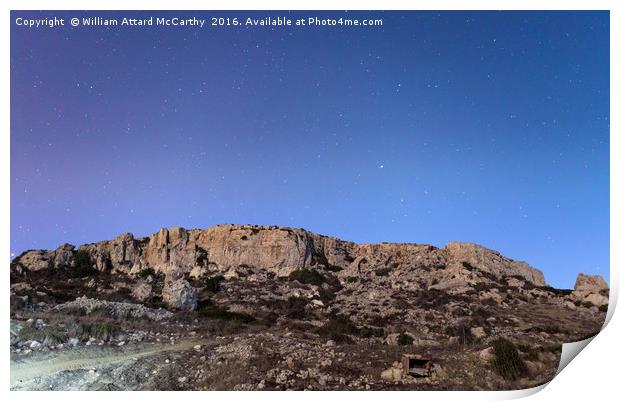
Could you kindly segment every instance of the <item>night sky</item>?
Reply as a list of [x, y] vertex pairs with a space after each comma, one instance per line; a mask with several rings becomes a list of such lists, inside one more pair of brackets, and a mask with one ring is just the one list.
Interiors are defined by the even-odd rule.
[[259, 224], [298, 227], [356, 242], [417, 242], [443, 246], [450, 241], [476, 242], [543, 270], [548, 282], [557, 287], [572, 287], [578, 271], [609, 276], [609, 12], [324, 12], [321, 16], [383, 19], [383, 27], [169, 27], [25, 28], [14, 24], [16, 16], [34, 18], [99, 16], [144, 18], [150, 16], [214, 17], [283, 16], [301, 19], [318, 13], [163, 12], [12, 12], [11, 39], [11, 256], [33, 248], [52, 249], [65, 242], [77, 244], [113, 238], [124, 231], [144, 236], [164, 227], [202, 228], [221, 223]]

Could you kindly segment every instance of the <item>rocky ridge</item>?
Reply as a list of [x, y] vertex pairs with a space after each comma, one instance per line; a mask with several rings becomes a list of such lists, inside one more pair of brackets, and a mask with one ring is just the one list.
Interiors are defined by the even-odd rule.
[[[274, 226], [220, 225], [205, 229], [163, 228], [148, 237], [136, 238], [130, 233], [123, 234], [111, 240], [82, 245], [77, 250], [88, 252], [97, 270], [137, 275], [146, 268], [167, 275], [174, 271], [188, 274], [196, 278], [213, 273], [221, 274], [227, 277], [235, 277], [243, 269], [259, 269], [283, 278], [298, 269], [315, 269], [335, 272], [342, 277], [361, 277], [388, 268], [396, 284], [416, 287], [425, 284], [429, 288], [459, 292], [490, 277], [496, 280], [516, 279], [538, 286], [546, 285], [543, 273], [525, 263], [506, 258], [495, 251], [471, 243], [451, 242], [443, 249], [430, 245], [402, 243], [358, 244], [316, 234], [300, 229], [282, 228]], [[65, 244], [53, 251], [35, 250], [25, 252], [13, 261], [14, 268], [35, 271], [43, 269], [70, 269], [76, 249], [73, 245]]]

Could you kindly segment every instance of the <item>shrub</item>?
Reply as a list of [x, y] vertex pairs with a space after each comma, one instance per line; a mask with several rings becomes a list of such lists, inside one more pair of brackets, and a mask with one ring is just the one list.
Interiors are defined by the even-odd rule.
[[256, 319], [252, 316], [244, 313], [236, 312], [232, 312], [219, 307], [215, 305], [209, 305], [204, 308], [199, 310], [199, 313], [206, 318], [222, 320], [229, 321], [236, 321], [244, 323], [249, 323], [254, 321]]
[[473, 344], [475, 339], [471, 333], [470, 323], [462, 322], [454, 326], [449, 326], [445, 331], [447, 335], [453, 336], [458, 338], [458, 343], [463, 346], [465, 346], [469, 344]]
[[120, 331], [120, 327], [118, 325], [107, 323], [82, 323], [78, 325], [75, 335], [83, 339], [95, 338], [99, 340], [107, 341], [113, 338]]
[[339, 315], [335, 316], [332, 316], [324, 325], [317, 329], [317, 333], [323, 336], [331, 339], [339, 343], [352, 343], [350, 335], [359, 335], [360, 332], [358, 328], [348, 317]]
[[285, 310], [284, 312], [287, 317], [293, 319], [304, 319], [306, 316], [306, 311], [305, 309], [308, 302], [306, 298], [290, 296], [287, 300], [285, 306]]
[[242, 235], [240, 238], [240, 239], [246, 241], [244, 240], [248, 240], [248, 237], [246, 235]]
[[463, 263], [462, 261], [462, 266], [468, 270], [472, 271], [473, 270], [476, 268], [469, 263], [470, 262], [464, 261]]
[[224, 277], [220, 275], [216, 275], [216, 276], [205, 277], [201, 279], [201, 283], [207, 290], [215, 293], [216, 292], [220, 291], [221, 287], [220, 282], [224, 281]]
[[339, 266], [335, 265], [334, 265], [329, 264], [324, 267], [329, 271], [334, 272], [338, 272], [343, 270], [343, 268]]
[[383, 328], [377, 327], [368, 326], [364, 326], [359, 329], [359, 336], [362, 337], [366, 338], [373, 337], [384, 337], [385, 335], [385, 331]]
[[608, 310], [608, 305], [606, 304], [599, 306], [599, 311], [601, 312], [605, 312], [605, 314]]
[[141, 278], [146, 278], [149, 276], [154, 276], [156, 273], [154, 269], [150, 267], [147, 267], [139, 272], [138, 275]]
[[196, 246], [196, 263], [200, 266], [205, 267], [208, 263], [208, 251], [207, 251], [203, 248], [199, 246]]
[[336, 298], [336, 296], [334, 292], [331, 288], [327, 288], [319, 287], [318, 292], [319, 292], [319, 296], [322, 301], [326, 303], [328, 303], [332, 301]]
[[79, 277], [85, 277], [90, 276], [97, 273], [97, 271], [94, 267], [89, 252], [85, 250], [79, 250], [72, 256], [72, 263], [71, 263], [73, 267], [72, 272], [74, 276]]
[[573, 290], [567, 289], [557, 289], [550, 286], [540, 286], [542, 287], [537, 287], [541, 290], [549, 292], [555, 294], [553, 295], [558, 295], [562, 296], [569, 295], [573, 292]]
[[516, 346], [508, 340], [503, 338], [500, 338], [492, 342], [493, 352], [494, 356], [492, 361], [492, 365], [495, 371], [506, 380], [515, 380], [519, 378], [525, 377], [528, 373], [525, 363], [521, 357]]
[[47, 327], [39, 330], [34, 327], [30, 326], [23, 326], [18, 333], [21, 340], [35, 340], [41, 343], [46, 346], [55, 345], [62, 343], [66, 340], [66, 335], [60, 331]]
[[396, 341], [397, 339], [397, 344], [401, 346], [409, 345], [413, 344], [413, 337], [405, 333], [401, 333], [397, 336]]
[[392, 269], [385, 267], [387, 268], [380, 268], [376, 270], [375, 271], [375, 275], [381, 277], [388, 276], [391, 270]]
[[539, 357], [539, 351], [538, 349], [526, 344], [521, 344], [517, 346], [518, 350], [524, 354], [523, 358], [526, 360], [533, 361], [537, 361]]
[[315, 270], [301, 269], [292, 272], [288, 277], [289, 281], [297, 281], [302, 284], [310, 284], [319, 286], [325, 282], [325, 277]]

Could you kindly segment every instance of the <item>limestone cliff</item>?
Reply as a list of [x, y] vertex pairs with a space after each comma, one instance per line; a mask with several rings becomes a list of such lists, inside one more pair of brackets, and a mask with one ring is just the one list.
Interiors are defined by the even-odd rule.
[[[507, 258], [492, 250], [470, 243], [451, 242], [443, 249], [429, 245], [392, 243], [372, 244], [357, 244], [312, 233], [302, 229], [283, 228], [274, 226], [220, 225], [205, 229], [163, 228], [148, 237], [136, 238], [131, 233], [123, 234], [114, 239], [80, 246], [78, 250], [87, 251], [97, 270], [135, 274], [147, 268], [166, 274], [176, 271], [197, 276], [216, 273], [235, 277], [238, 271], [256, 268], [283, 277], [298, 269], [321, 269], [330, 271], [342, 276], [362, 276], [389, 271], [396, 285], [406, 285], [411, 281], [426, 281], [429, 288], [457, 291], [470, 285], [490, 280], [503, 280], [515, 278], [539, 286], [545, 285], [543, 273], [525, 263]], [[53, 251], [36, 250], [25, 252], [13, 261], [13, 267], [29, 271], [48, 269], [71, 268], [72, 255], [77, 251], [72, 245], [66, 244]]]

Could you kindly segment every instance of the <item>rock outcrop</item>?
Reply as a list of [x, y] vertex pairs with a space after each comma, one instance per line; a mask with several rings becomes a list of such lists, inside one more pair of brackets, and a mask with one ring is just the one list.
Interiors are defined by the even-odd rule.
[[596, 275], [587, 275], [583, 273], [579, 273], [574, 286], [574, 290], [577, 292], [590, 293], [597, 293], [608, 290], [609, 288], [602, 276]]
[[[196, 277], [212, 274], [234, 276], [239, 269], [257, 269], [283, 277], [298, 269], [324, 269], [345, 277], [361, 277], [371, 275], [388, 275], [395, 285], [413, 288], [420, 285], [453, 292], [463, 292], [480, 282], [511, 280], [541, 286], [545, 284], [543, 273], [525, 263], [506, 258], [495, 251], [470, 243], [451, 242], [443, 249], [430, 245], [403, 243], [357, 244], [312, 233], [302, 229], [281, 228], [275, 226], [220, 225], [205, 229], [163, 228], [151, 236], [138, 239], [128, 233], [111, 240], [83, 245], [78, 249], [88, 252], [97, 270], [137, 274], [147, 268], [168, 275], [176, 271]], [[70, 268], [72, 256], [76, 251], [72, 245], [66, 244], [54, 251], [27, 251], [14, 260], [13, 264], [30, 271], [45, 269]]]
[[166, 280], [162, 292], [162, 297], [164, 302], [168, 308], [185, 311], [192, 311], [196, 309], [197, 303], [197, 292], [186, 280], [181, 278], [182, 279], [170, 280]]
[[571, 294], [573, 299], [586, 304], [588, 303], [594, 306], [599, 307], [608, 304], [609, 292], [609, 288], [603, 277], [596, 275], [587, 275], [580, 272], [575, 283], [573, 294]]

